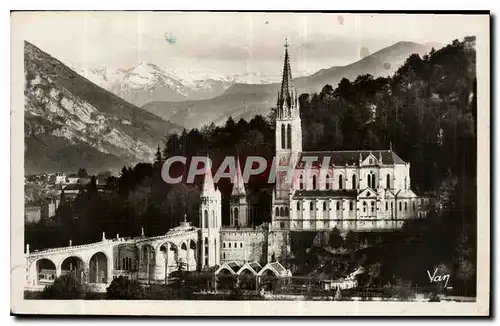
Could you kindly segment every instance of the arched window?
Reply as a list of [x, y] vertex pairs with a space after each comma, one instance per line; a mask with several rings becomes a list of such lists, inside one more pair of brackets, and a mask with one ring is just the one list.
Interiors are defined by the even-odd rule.
[[349, 201], [349, 210], [352, 211], [353, 209], [353, 202], [351, 201]]
[[357, 182], [356, 175], [353, 175], [352, 178], [352, 189], [357, 189]]
[[283, 216], [288, 217], [289, 215], [289, 208], [287, 207], [285, 207], [285, 215]]
[[413, 200], [412, 207], [413, 205], [413, 210], [417, 209], [416, 208], [415, 200], [414, 202]]
[[317, 182], [316, 175], [313, 175], [312, 182], [312, 189], [317, 189]]
[[369, 188], [370, 186], [373, 190], [374, 189], [376, 188], [375, 179], [375, 175], [371, 172], [368, 179], [369, 183]]
[[366, 201], [363, 201], [363, 212], [366, 212], [366, 205], [367, 207]]
[[404, 189], [407, 189], [407, 177], [405, 177], [404, 180]]
[[284, 217], [285, 215], [286, 217], [285, 212], [285, 211], [283, 207], [281, 207], [280, 210], [280, 216]]
[[337, 211], [340, 210], [340, 203], [338, 200], [336, 203], [336, 209]]
[[375, 202], [373, 201], [371, 201], [371, 212], [374, 212], [375, 206]]
[[243, 243], [241, 241], [240, 246], [241, 249], [243, 247]]
[[204, 213], [204, 223], [203, 227], [207, 228], [208, 226], [208, 210], [205, 210]]
[[301, 202], [297, 201], [297, 208], [296, 206], [298, 212], [300, 209], [300, 203]]
[[401, 212], [402, 208], [402, 202], [399, 202], [399, 209]]
[[286, 128], [284, 124], [282, 124], [281, 127], [281, 148], [284, 149], [286, 148], [286, 132], [285, 128]]
[[234, 211], [234, 225], [237, 226], [239, 225], [239, 213], [238, 208], [235, 208]]
[[314, 205], [312, 201], [310, 203], [310, 210], [312, 211], [314, 209]]
[[325, 182], [325, 187], [327, 190], [330, 189], [330, 179], [329, 175], [326, 175]]
[[237, 244], [238, 243], [234, 242], [234, 248], [237, 248]]
[[407, 202], [404, 203], [405, 207], [405, 211], [407, 211], [408, 207]]
[[338, 187], [341, 191], [343, 188], [343, 176], [341, 175], [339, 175], [339, 179], [338, 184], [339, 182], [339, 187]]
[[231, 242], [228, 242], [228, 247], [231, 248]]
[[385, 202], [385, 209], [387, 212], [388, 208], [388, 202]]
[[278, 207], [276, 207], [275, 214], [275, 216], [280, 216], [279, 212], [280, 214], [280, 212]]
[[223, 259], [227, 258], [226, 257], [225, 253], [223, 253]]
[[287, 148], [290, 149], [291, 149], [291, 143], [292, 133], [291, 126], [292, 125], [288, 124], [287, 129], [287, 146], [288, 144]]
[[299, 178], [300, 185], [299, 186], [300, 189], [304, 189], [304, 185], [303, 174], [301, 174]]
[[323, 202], [323, 210], [326, 211], [327, 209], [327, 207], [326, 202]]
[[226, 244], [227, 243], [223, 242], [223, 248], [226, 248]]
[[391, 181], [390, 174], [387, 174], [386, 179], [386, 188], [390, 189], [391, 187]]

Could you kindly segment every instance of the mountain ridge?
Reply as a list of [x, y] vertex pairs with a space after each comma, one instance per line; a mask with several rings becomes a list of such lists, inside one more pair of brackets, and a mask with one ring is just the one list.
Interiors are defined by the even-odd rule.
[[[134, 105], [113, 94], [80, 75], [59, 60], [25, 40], [24, 48], [25, 70], [25, 169], [27, 173], [72, 170], [82, 167], [90, 169], [110, 168], [114, 169], [142, 161], [151, 161], [157, 146], [168, 133], [180, 131], [182, 128]], [[54, 144], [65, 143], [65, 157], [55, 154]], [[87, 153], [93, 157], [92, 163], [85, 159]], [[79, 166], [73, 166], [78, 162]]]
[[[243, 118], [247, 119], [256, 114], [267, 115], [273, 107], [280, 84], [276, 83], [266, 84], [251, 84], [235, 83], [226, 89], [222, 95], [209, 99], [177, 102], [169, 101], [161, 101], [149, 102], [141, 107], [187, 128], [200, 128], [204, 125], [213, 122], [217, 124], [223, 123], [225, 118], [232, 116], [236, 119]], [[338, 66], [322, 69], [311, 75], [294, 78], [294, 84], [299, 93], [311, 93], [320, 91], [327, 83], [335, 87], [342, 78], [355, 79], [358, 75], [370, 74], [375, 77], [388, 76], [395, 72], [411, 54], [416, 53], [422, 55], [430, 51], [437, 44], [421, 44], [413, 42], [401, 41], [389, 46], [348, 65]], [[253, 93], [255, 98], [250, 98]], [[190, 114], [185, 114], [186, 109]]]

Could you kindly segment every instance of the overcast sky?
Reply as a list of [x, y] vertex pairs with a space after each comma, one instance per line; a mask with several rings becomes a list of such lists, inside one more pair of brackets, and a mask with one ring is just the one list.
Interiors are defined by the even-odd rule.
[[[284, 40], [287, 36], [294, 70], [312, 72], [333, 66], [348, 64], [360, 59], [362, 47], [366, 47], [370, 53], [400, 41], [449, 43], [454, 39], [476, 34], [478, 16], [444, 15], [412, 15], [311, 13], [198, 13], [148, 12], [64, 12], [58, 13], [37, 12], [33, 13], [21, 13], [21, 19], [13, 19], [13, 29], [16, 34], [66, 63], [81, 67], [129, 68], [141, 62], [152, 62], [164, 67], [188, 67], [217, 70], [225, 74], [248, 71], [274, 74], [281, 72]], [[175, 44], [170, 44], [165, 38], [165, 34], [175, 38]]]

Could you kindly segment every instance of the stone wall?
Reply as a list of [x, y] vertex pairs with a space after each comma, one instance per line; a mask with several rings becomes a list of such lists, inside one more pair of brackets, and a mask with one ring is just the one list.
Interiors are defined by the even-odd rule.
[[246, 261], [256, 261], [262, 264], [266, 264], [267, 254], [267, 230], [239, 229], [233, 228], [235, 229], [223, 229], [220, 231], [221, 235], [221, 246], [220, 250], [221, 258], [220, 256], [221, 263], [232, 261], [236, 261], [242, 263]]

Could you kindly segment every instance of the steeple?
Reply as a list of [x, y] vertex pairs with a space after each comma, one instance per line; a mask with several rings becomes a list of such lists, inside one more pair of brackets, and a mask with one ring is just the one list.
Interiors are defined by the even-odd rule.
[[236, 160], [236, 171], [235, 182], [234, 182], [232, 191], [231, 196], [241, 196], [241, 195], [245, 196], [246, 194], [244, 182], [239, 161], [239, 157], [237, 155]]
[[[207, 166], [202, 188], [202, 192], [201, 196], [204, 197], [208, 197], [214, 194], [215, 193], [215, 189], [213, 180], [211, 172], [211, 167]], [[207, 164], [208, 164], [208, 159], [206, 163]]]
[[285, 53], [284, 60], [282, 81], [280, 90], [278, 94], [277, 107], [277, 113], [278, 117], [283, 118], [290, 118], [294, 112], [296, 108], [297, 104], [297, 98], [293, 83], [290, 64], [290, 59], [288, 51], [289, 44], [285, 38]]

